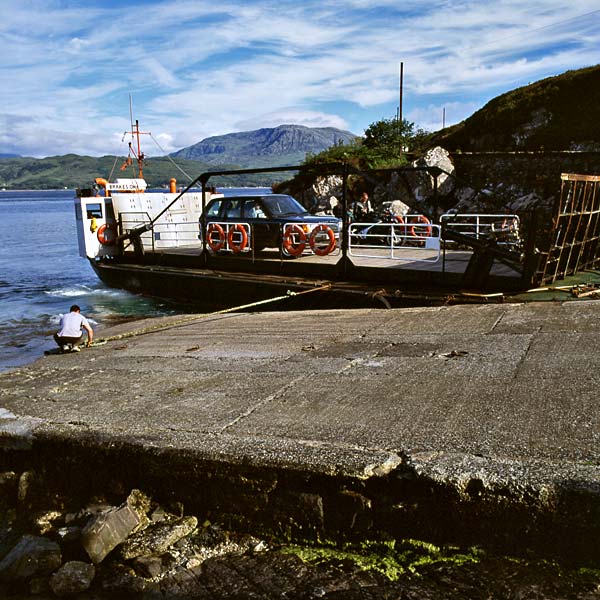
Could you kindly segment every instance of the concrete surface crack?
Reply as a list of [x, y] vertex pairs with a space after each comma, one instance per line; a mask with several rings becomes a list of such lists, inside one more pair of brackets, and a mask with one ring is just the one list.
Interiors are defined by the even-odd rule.
[[540, 327], [536, 332], [531, 334], [529, 337], [528, 342], [518, 363], [515, 367], [514, 372], [513, 379], [517, 379], [520, 371], [527, 357], [533, 341], [535, 337], [540, 330]]
[[295, 378], [283, 386], [273, 393], [266, 397], [256, 404], [250, 407], [230, 422], [223, 426], [220, 430], [221, 433], [233, 426], [256, 411], [256, 410], [272, 401], [289, 389], [293, 387], [296, 383], [305, 378], [305, 374]]
[[507, 312], [502, 312], [501, 314], [496, 320], [490, 329], [489, 333], [493, 333], [495, 329], [503, 319], [506, 313]]

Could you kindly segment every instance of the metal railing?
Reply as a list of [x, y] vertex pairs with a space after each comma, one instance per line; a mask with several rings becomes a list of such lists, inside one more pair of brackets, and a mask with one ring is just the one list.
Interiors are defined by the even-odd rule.
[[452, 241], [444, 239], [443, 230], [450, 229], [467, 236], [477, 239], [492, 239], [499, 245], [514, 248], [521, 246], [520, 225], [519, 215], [513, 214], [506, 214], [446, 213], [440, 216], [440, 222], [442, 226], [442, 240], [446, 245]]
[[283, 224], [281, 232], [283, 254], [289, 256], [299, 256], [305, 254], [313, 254], [317, 256], [340, 255], [339, 241], [339, 227], [329, 223], [305, 223], [296, 221]]
[[401, 261], [417, 261], [436, 262], [440, 260], [440, 238], [441, 226], [416, 220], [417, 215], [411, 215], [416, 221], [401, 223], [392, 223], [380, 222], [376, 223], [354, 222], [349, 225], [349, 255], [354, 257], [383, 259]]

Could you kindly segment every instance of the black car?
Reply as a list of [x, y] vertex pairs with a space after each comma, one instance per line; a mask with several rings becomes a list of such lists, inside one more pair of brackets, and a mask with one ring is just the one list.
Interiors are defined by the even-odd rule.
[[266, 248], [279, 248], [285, 256], [298, 256], [310, 248], [317, 254], [323, 255], [328, 254], [336, 247], [341, 227], [341, 220], [333, 216], [313, 216], [292, 196], [281, 194], [267, 194], [263, 195], [237, 196], [215, 198], [206, 206], [206, 225], [208, 246], [214, 253], [223, 250], [230, 250], [235, 253], [246, 251], [251, 248], [256, 252]]

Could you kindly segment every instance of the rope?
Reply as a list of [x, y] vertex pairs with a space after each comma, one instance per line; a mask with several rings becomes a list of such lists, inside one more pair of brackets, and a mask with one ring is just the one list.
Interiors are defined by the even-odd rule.
[[198, 320], [242, 310], [278, 301], [284, 300], [289, 298], [314, 292], [326, 290], [331, 288], [331, 284], [327, 284], [322, 286], [298, 292], [287, 291], [286, 295], [280, 296], [243, 305], [220, 310], [200, 315], [195, 315], [187, 317], [167, 323], [160, 323], [144, 328], [104, 338], [99, 338], [98, 343], [120, 340], [157, 331], [157, 330], [180, 326]]
[[182, 169], [166, 152], [161, 146], [151, 133], [149, 133], [149, 134], [151, 138], [158, 147], [165, 155], [168, 160], [186, 177], [191, 181], [194, 179]]
[[112, 178], [113, 173], [115, 169], [118, 159], [119, 161], [119, 156], [115, 156], [115, 160], [112, 168], [108, 177], [109, 182]]

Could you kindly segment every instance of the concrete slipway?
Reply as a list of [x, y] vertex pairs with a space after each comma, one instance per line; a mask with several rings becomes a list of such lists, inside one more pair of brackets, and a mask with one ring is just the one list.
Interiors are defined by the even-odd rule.
[[55, 484], [91, 491], [103, 485], [139, 486], [154, 493], [183, 497], [197, 512], [241, 528], [287, 536], [319, 539], [396, 536], [457, 543], [477, 543], [500, 550], [528, 549], [541, 554], [586, 561], [600, 559], [600, 351], [600, 301], [585, 301], [379, 310], [352, 310], [184, 316], [140, 322], [97, 334], [113, 340], [77, 354], [47, 356], [29, 366], [0, 375], [0, 420], [4, 467], [19, 462], [54, 473]]

